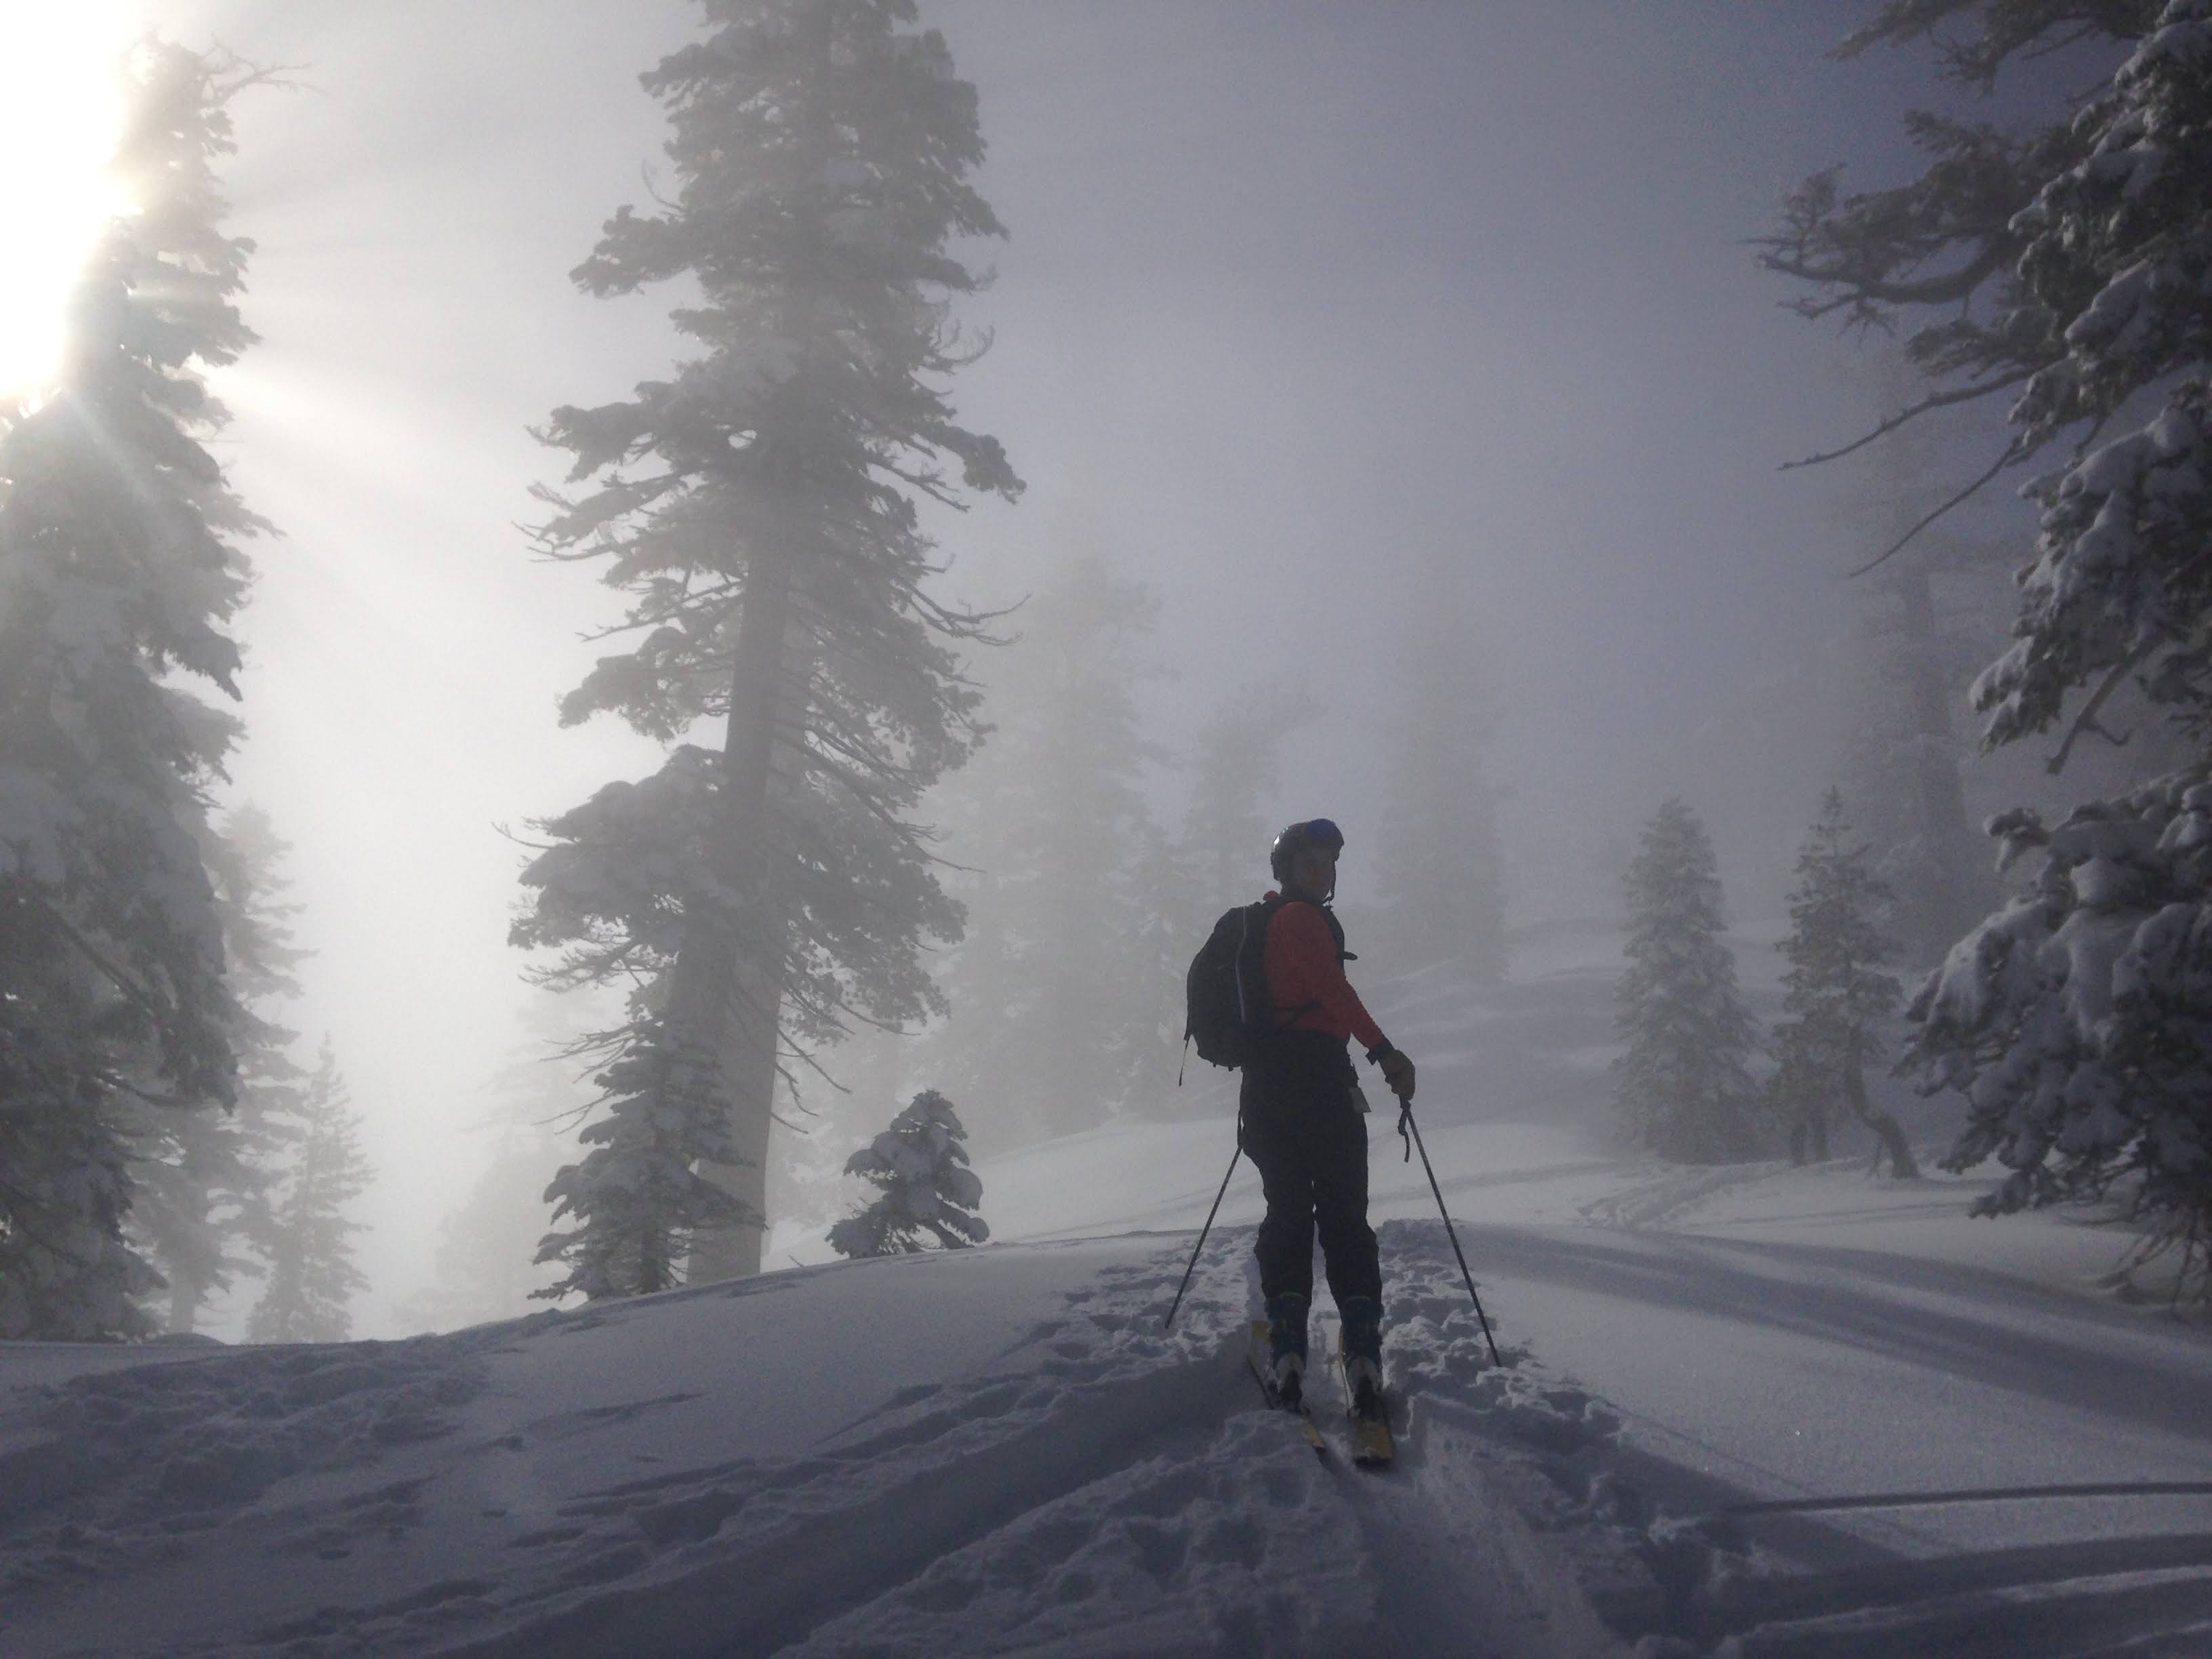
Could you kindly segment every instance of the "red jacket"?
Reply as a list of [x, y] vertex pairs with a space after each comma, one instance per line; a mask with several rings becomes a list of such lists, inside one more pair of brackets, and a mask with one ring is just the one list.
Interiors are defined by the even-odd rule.
[[1345, 975], [1335, 937], [1320, 908], [1308, 901], [1291, 900], [1279, 906], [1270, 922], [1264, 949], [1264, 969], [1270, 998], [1279, 1016], [1292, 1015], [1285, 1029], [1323, 1032], [1341, 1040], [1356, 1037], [1367, 1050], [1383, 1045], [1385, 1038]]

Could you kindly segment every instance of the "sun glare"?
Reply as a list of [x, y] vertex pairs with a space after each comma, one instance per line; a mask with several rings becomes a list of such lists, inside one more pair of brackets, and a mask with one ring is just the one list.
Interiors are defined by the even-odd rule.
[[38, 4], [0, 3], [0, 404], [40, 398], [58, 368], [64, 343], [64, 313], [70, 289], [104, 223], [122, 207], [106, 174], [121, 119], [118, 65], [129, 40], [130, 17], [113, 0], [74, 0], [74, 3]]

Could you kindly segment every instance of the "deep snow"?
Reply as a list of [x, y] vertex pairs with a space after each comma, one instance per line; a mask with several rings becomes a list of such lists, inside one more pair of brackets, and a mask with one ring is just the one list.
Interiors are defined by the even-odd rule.
[[1379, 1476], [1312, 1456], [1283, 1419], [1262, 1413], [1238, 1359], [1257, 1180], [1239, 1175], [1172, 1334], [1159, 1325], [1231, 1146], [1227, 1119], [1113, 1127], [980, 1165], [997, 1244], [973, 1252], [793, 1268], [748, 1281], [404, 1342], [262, 1349], [0, 1347], [0, 1624], [7, 1659], [67, 1655], [410, 1656], [1547, 1655], [1729, 1651], [1741, 1656], [2212, 1654], [2212, 1342], [2201, 1325], [2116, 1304], [2098, 1285], [2120, 1241], [2054, 1217], [1968, 1220], [1978, 1179], [1869, 1180], [1862, 1163], [1684, 1171], [1608, 1154], [1589, 1107], [1603, 1092], [1599, 981], [1571, 963], [1477, 1004], [1435, 981], [1397, 986], [1392, 1032], [1423, 1060], [1425, 1136], [1509, 1364], [1492, 1369], [1425, 1182], [1379, 1113], [1370, 1136], [1388, 1286], [1387, 1379], [1407, 1404], [1399, 1467]]

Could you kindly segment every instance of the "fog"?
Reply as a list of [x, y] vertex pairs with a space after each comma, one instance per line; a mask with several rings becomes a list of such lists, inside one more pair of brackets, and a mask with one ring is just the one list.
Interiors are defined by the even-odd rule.
[[[1262, 681], [1310, 688], [1319, 712], [1281, 742], [1276, 819], [1327, 813], [1346, 828], [1342, 902], [1357, 914], [1417, 584], [1439, 564], [1457, 571], [1504, 711], [1495, 756], [1510, 926], [1605, 914], [1623, 848], [1660, 799], [1679, 790], [1710, 817], [1741, 921], [1776, 914], [1796, 827], [1816, 807], [1832, 706], [1807, 671], [1849, 632], [1855, 592], [1843, 576], [1880, 545], [1879, 472], [1781, 467], [1858, 434], [1881, 406], [1881, 349], [1795, 318], [1748, 246], [1802, 176], [1849, 157], [1857, 183], [1903, 175], [1898, 115], [1947, 99], [1918, 60], [1824, 57], [1863, 5], [1296, 3], [1280, 0], [922, 0], [979, 94], [989, 156], [977, 183], [1012, 234], [983, 252], [998, 281], [961, 314], [996, 337], [954, 389], [963, 421], [1004, 441], [1027, 495], [934, 524], [961, 599], [1012, 605], [1079, 553], [1098, 556], [1160, 601], [1139, 702], [1152, 741], [1184, 753], [1222, 702]], [[550, 0], [177, 3], [127, 14], [192, 46], [216, 40], [289, 81], [239, 100], [231, 228], [257, 241], [244, 310], [264, 342], [222, 381], [236, 417], [221, 451], [246, 501], [278, 525], [242, 623], [248, 740], [234, 781], [289, 841], [307, 993], [293, 1023], [334, 1042], [382, 1180], [365, 1201], [363, 1335], [395, 1334], [428, 1278], [437, 1225], [487, 1159], [496, 1075], [561, 1024], [505, 942], [526, 823], [653, 764], [653, 747], [606, 722], [562, 731], [553, 705], [593, 659], [583, 635], [620, 614], [591, 573], [529, 556], [530, 487], [558, 474], [526, 429], [556, 405], [617, 398], [674, 360], [665, 294], [611, 303], [581, 297], [567, 279], [617, 205], [647, 201], [663, 122], [635, 78], [694, 28], [686, 4]], [[1163, 769], [1152, 785], [1172, 817], [1187, 787]], [[1998, 535], [2018, 511], [1997, 497], [1979, 533]]]

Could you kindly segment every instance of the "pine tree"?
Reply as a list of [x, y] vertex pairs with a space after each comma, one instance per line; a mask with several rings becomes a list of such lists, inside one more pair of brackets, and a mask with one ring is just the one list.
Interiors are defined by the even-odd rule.
[[[1969, 744], [1954, 732], [1954, 712], [1990, 638], [1985, 621], [1970, 612], [1970, 632], [1941, 592], [1997, 577], [1990, 549], [1965, 538], [1930, 530], [1859, 581], [1854, 617], [1850, 733], [1840, 770], [1857, 830], [1873, 850], [1873, 868], [1892, 896], [1881, 923], [1912, 965], [1937, 963], [1956, 938], [1987, 911], [1998, 895], [1987, 843], [1969, 816], [1961, 764]], [[1867, 495], [1856, 516], [1877, 528], [1885, 543], [1900, 537], [1941, 501], [1944, 489], [1932, 478], [1928, 449], [1900, 440], [1874, 451]], [[1901, 365], [1892, 364], [1884, 388], [1899, 395], [1910, 386]]]
[[155, 1267], [166, 1288], [164, 1329], [179, 1334], [195, 1330], [199, 1310], [210, 1297], [228, 1290], [234, 1273], [254, 1272], [255, 1263], [237, 1249], [237, 1197], [254, 1184], [235, 1115], [211, 1103], [194, 1108], [167, 1106], [133, 1111], [127, 1102], [122, 1120], [131, 1157], [127, 1170], [133, 1194], [125, 1237]]
[[235, 1007], [231, 1042], [238, 1063], [238, 1095], [231, 1111], [209, 1102], [196, 1110], [142, 1110], [131, 1173], [137, 1189], [128, 1227], [167, 1282], [166, 1328], [179, 1334], [193, 1331], [204, 1303], [229, 1288], [234, 1274], [262, 1273], [270, 1249], [269, 1188], [285, 1161], [305, 1074], [290, 1054], [297, 1034], [277, 1021], [278, 1005], [300, 994], [295, 969], [308, 953], [294, 945], [283, 862], [289, 850], [263, 810], [249, 803], [236, 808], [200, 837], [222, 925], [228, 980]]
[[1986, 93], [2008, 66], [2085, 40], [2112, 48], [2110, 76], [2026, 133], [1920, 115], [1911, 134], [1931, 160], [1922, 177], [1889, 190], [1847, 196], [1832, 173], [1809, 180], [1790, 201], [1765, 263], [1813, 286], [1800, 309], [1901, 331], [1928, 388], [1886, 426], [1981, 397], [2005, 397], [2010, 441], [1987, 476], [2057, 451], [2056, 464], [2026, 488], [2041, 517], [2011, 642], [1972, 688], [1991, 747], [2064, 727], [2050, 763], [2056, 771], [2085, 737], [2107, 736], [2107, 703], [2130, 681], [2170, 715], [2194, 756], [2181, 769], [2113, 799], [2081, 805], [2054, 829], [2025, 810], [1994, 820], [2004, 863], [2039, 856], [2028, 890], [1959, 941], [1912, 1000], [1907, 1060], [1928, 1083], [1966, 1096], [1968, 1121], [1945, 1164], [1962, 1170], [1995, 1154], [2011, 1172], [1978, 1206], [1984, 1212], [2109, 1197], [2142, 1228], [2145, 1252], [2179, 1249], [2179, 1285], [2212, 1297], [2212, 1024], [2204, 1019], [2212, 931], [2212, 337], [2204, 302], [2212, 274], [2212, 0], [2142, 0], [2086, 8], [2045, 0], [1891, 0], [1844, 50], [1932, 40], [1954, 79]]
[[1191, 958], [1226, 907], [1251, 902], [1267, 879], [1267, 853], [1281, 824], [1270, 819], [1285, 739], [1322, 713], [1319, 700], [1305, 682], [1285, 678], [1255, 683], [1219, 703], [1202, 726], [1183, 766], [1190, 793], [1179, 834], [1172, 840], [1155, 834], [1145, 851], [1139, 896], [1146, 901], [1143, 959], [1133, 966], [1157, 992], [1156, 1025], [1178, 1050], [1175, 1089], [1139, 1093], [1140, 1108], [1190, 1117], [1234, 1109], [1236, 1079], [1201, 1066], [1193, 1073], [1185, 1034], [1185, 982]]
[[1911, 1151], [1893, 1116], [1874, 1109], [1865, 1087], [1864, 1067], [1884, 1056], [1883, 1024], [1895, 1010], [1901, 988], [1882, 968], [1893, 949], [1875, 927], [1875, 916], [1888, 901], [1887, 889], [1872, 871], [1870, 847], [1850, 843], [1841, 792], [1831, 788], [1796, 863], [1797, 884], [1789, 900], [1793, 932], [1780, 947], [1790, 965], [1784, 977], [1785, 1019], [1773, 1032], [1778, 1068], [1770, 1089], [1787, 1127], [1793, 1163], [1826, 1156], [1829, 1109], [1838, 1098], [1875, 1134], [1894, 1176], [1903, 1178], [1918, 1174]]
[[529, 1035], [489, 1081], [489, 1109], [481, 1121], [468, 1125], [488, 1142], [486, 1161], [458, 1203], [440, 1222], [430, 1283], [405, 1300], [398, 1312], [407, 1329], [451, 1330], [524, 1315], [553, 1276], [534, 1259], [550, 1216], [546, 1190], [559, 1169], [574, 1160], [570, 1127], [587, 1112], [593, 1092], [583, 1084], [568, 1049], [573, 1033], [563, 1028], [575, 1001], [535, 998], [525, 1012]]
[[374, 1174], [359, 1145], [359, 1124], [327, 1037], [300, 1099], [296, 1144], [272, 1212], [267, 1285], [248, 1318], [247, 1338], [253, 1342], [340, 1341], [350, 1334], [350, 1300], [368, 1284], [355, 1262], [351, 1237], [364, 1224], [348, 1218], [344, 1207], [369, 1187]]
[[533, 1294], [550, 1300], [577, 1292], [588, 1298], [651, 1294], [684, 1283], [683, 1267], [695, 1233], [706, 1229], [743, 1227], [753, 1214], [707, 1171], [734, 1166], [741, 1157], [724, 1113], [703, 1110], [652, 1111], [667, 1042], [661, 1022], [635, 1013], [625, 1035], [629, 1046], [595, 1077], [612, 1109], [583, 1127], [578, 1137], [587, 1151], [580, 1162], [562, 1166], [544, 1192], [556, 1223], [573, 1216], [578, 1224], [544, 1235], [535, 1260], [565, 1267], [563, 1277]]
[[1755, 1151], [1754, 1086], [1747, 1066], [1756, 1043], [1756, 1025], [1738, 995], [1734, 958], [1723, 935], [1722, 890], [1710, 837], [1696, 815], [1679, 799], [1669, 799], [1646, 824], [1624, 886], [1629, 914], [1628, 966], [1616, 986], [1616, 1029], [1627, 1047], [1613, 1064], [1615, 1098], [1622, 1117], [1638, 1143], [1666, 1158], [1685, 1163], [1718, 1164], [1745, 1159]]
[[1401, 661], [1404, 682], [1390, 731], [1376, 858], [1385, 942], [1393, 963], [1408, 968], [1452, 961], [1479, 980], [1497, 980], [1506, 968], [1504, 874], [1498, 823], [1502, 794], [1494, 757], [1504, 711], [1500, 694], [1479, 646], [1463, 580], [1453, 567], [1437, 564], [1420, 584]]
[[1960, 763], [1961, 745], [1950, 725], [1951, 687], [1942, 671], [1949, 642], [1937, 631], [1932, 572], [1908, 552], [1869, 578], [1857, 620], [1861, 660], [1853, 744], [1843, 763], [1891, 906], [1886, 921], [1913, 963], [1938, 961], [1951, 942], [1986, 909], [1997, 893], [1986, 843], [1969, 820]]
[[133, 210], [111, 222], [75, 292], [61, 379], [45, 402], [0, 410], [0, 1337], [98, 1338], [137, 1334], [146, 1324], [135, 1302], [159, 1283], [123, 1236], [133, 1191], [126, 1164], [148, 1114], [205, 1111], [234, 1098], [236, 1008], [223, 980], [222, 928], [197, 833], [238, 724], [189, 689], [207, 685], [234, 699], [240, 654], [227, 629], [249, 574], [237, 542], [266, 527], [242, 507], [206, 446], [228, 419], [204, 379], [253, 343], [234, 304], [252, 244], [220, 233], [224, 207], [210, 163], [232, 148], [226, 100], [254, 76], [230, 61], [149, 40], [132, 54], [127, 121], [113, 172]]
[[1267, 851], [1280, 825], [1270, 823], [1266, 810], [1279, 783], [1282, 740], [1320, 715], [1321, 705], [1310, 687], [1297, 680], [1263, 681], [1223, 702], [1201, 728], [1189, 764], [1191, 793], [1182, 829], [1182, 852], [1198, 887], [1196, 908], [1187, 919], [1188, 931], [1202, 935], [1223, 908], [1249, 900], [1254, 883], [1265, 876]]
[[982, 1186], [969, 1164], [964, 1131], [951, 1103], [933, 1090], [920, 1092], [869, 1146], [851, 1156], [845, 1172], [861, 1177], [880, 1189], [877, 1200], [832, 1226], [828, 1241], [842, 1255], [854, 1258], [918, 1252], [925, 1248], [925, 1234], [945, 1249], [963, 1248], [988, 1241], [990, 1230], [977, 1212]]
[[[524, 873], [533, 900], [515, 941], [561, 952], [552, 984], [636, 984], [626, 1024], [606, 1035], [606, 1120], [559, 1187], [568, 1286], [603, 1296], [656, 1285], [685, 1253], [695, 1280], [758, 1270], [771, 1109], [779, 1079], [859, 1021], [911, 1024], [940, 1006], [917, 956], [925, 942], [957, 938], [962, 917], [939, 888], [927, 833], [909, 816], [922, 791], [974, 747], [974, 703], [953, 648], [983, 634], [984, 619], [931, 598], [936, 550], [920, 528], [918, 503], [1021, 489], [997, 441], [958, 425], [942, 382], [976, 354], [951, 322], [949, 303], [982, 284], [947, 248], [958, 239], [1003, 234], [967, 178], [981, 158], [974, 88], [957, 76], [940, 35], [911, 31], [912, 0], [702, 0], [708, 32], [642, 78], [671, 114], [673, 192], [650, 215], [623, 207], [574, 278], [588, 293], [611, 297], [676, 281], [688, 290], [672, 318], [698, 352], [625, 403], [556, 410], [542, 434], [593, 487], [574, 500], [550, 492], [538, 548], [555, 559], [607, 559], [606, 580], [629, 594], [625, 648], [605, 658], [562, 707], [564, 723], [608, 712], [674, 748], [664, 769], [539, 826], [552, 845]], [[724, 723], [717, 750], [679, 741], [710, 720]]]
[[948, 955], [941, 979], [952, 1010], [914, 1058], [970, 1103], [972, 1117], [992, 1138], [1081, 1131], [1133, 1102], [1147, 1081], [1163, 1080], [1181, 1018], [1166, 1019], [1160, 926], [1164, 843], [1151, 814], [1146, 780], [1165, 755], [1145, 736], [1134, 690], [1161, 672], [1153, 651], [1159, 596], [1097, 555], [1085, 554], [1060, 567], [1024, 607], [1019, 641], [995, 655], [985, 714], [994, 725], [990, 747], [942, 793], [946, 857], [969, 872], [953, 882], [969, 915], [969, 938]]

